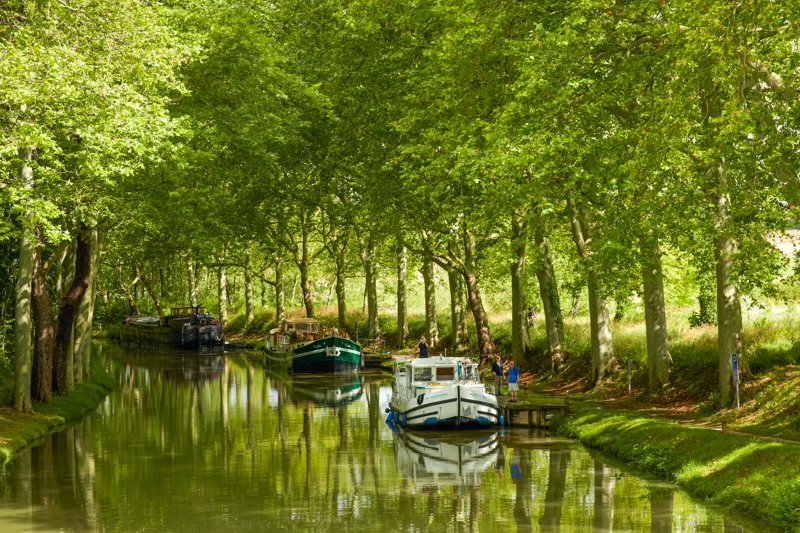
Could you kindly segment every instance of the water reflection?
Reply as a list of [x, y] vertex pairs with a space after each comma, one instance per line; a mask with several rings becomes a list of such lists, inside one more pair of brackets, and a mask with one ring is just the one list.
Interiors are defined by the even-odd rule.
[[519, 429], [472, 433], [392, 433], [383, 420], [391, 392], [390, 381], [379, 373], [345, 381], [308, 380], [266, 373], [257, 359], [206, 354], [141, 354], [108, 347], [103, 356], [121, 384], [90, 417], [20, 453], [0, 471], [0, 531], [329, 531], [713, 531], [766, 531], [762, 525], [738, 528], [714, 510], [703, 507], [669, 485], [630, 476], [575, 443], [542, 432]]
[[283, 372], [277, 372], [267, 369], [264, 373], [276, 389], [286, 389], [286, 393], [294, 403], [302, 404], [310, 401], [317, 405], [331, 407], [341, 406], [359, 399], [363, 393], [364, 379], [363, 375], [351, 374], [346, 375], [338, 374], [334, 375], [314, 374], [299, 374], [291, 376]]
[[394, 451], [398, 469], [406, 476], [412, 479], [417, 486], [435, 486], [451, 484], [468, 485], [479, 485], [482, 472], [497, 464], [500, 431], [478, 434], [471, 432], [457, 432], [433, 434], [429, 432], [402, 431], [394, 434]]

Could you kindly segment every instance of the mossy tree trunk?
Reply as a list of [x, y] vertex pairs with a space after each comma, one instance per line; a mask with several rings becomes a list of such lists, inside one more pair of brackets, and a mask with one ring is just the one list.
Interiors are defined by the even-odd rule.
[[250, 246], [248, 246], [245, 253], [244, 284], [245, 282], [245, 330], [252, 326], [255, 320], [254, 301], [253, 285], [252, 262], [252, 250]]
[[397, 254], [397, 312], [398, 346], [404, 346], [409, 335], [407, 309], [406, 290], [407, 264], [407, 256], [406, 247], [402, 244], [398, 244], [396, 252]]
[[435, 347], [438, 343], [439, 337], [439, 332], [437, 318], [435, 280], [435, 274], [434, 263], [430, 254], [426, 252], [423, 256], [422, 272], [424, 287], [425, 312], [426, 324], [426, 333], [427, 345], [431, 348]]
[[656, 392], [668, 384], [672, 360], [669, 350], [669, 340], [668, 336], [660, 246], [657, 234], [641, 235], [640, 246], [642, 265], [643, 290], [645, 314], [648, 361], [648, 387], [650, 391]]
[[571, 194], [568, 199], [573, 239], [576, 245], [579, 256], [584, 263], [586, 271], [589, 301], [592, 366], [590, 382], [595, 385], [604, 378], [614, 361], [611, 324], [612, 318], [608, 302], [602, 286], [602, 275], [597, 266], [590, 264], [590, 252], [589, 247], [590, 229], [585, 215], [581, 215]]
[[89, 287], [90, 281], [92, 256], [87, 228], [82, 226], [78, 231], [74, 267], [74, 274], [69, 288], [61, 299], [59, 307], [53, 359], [54, 389], [57, 394], [64, 395], [70, 393], [73, 380], [74, 372], [72, 366], [74, 361], [68, 356], [73, 353], [74, 345], [73, 328], [77, 309], [80, 302]]
[[510, 266], [511, 278], [512, 300], [512, 357], [519, 361], [524, 357], [528, 344], [528, 334], [525, 295], [525, 273], [528, 236], [528, 226], [525, 218], [526, 214], [523, 209], [518, 207], [514, 210], [511, 227], [511, 244], [513, 260]]
[[[91, 338], [93, 323], [95, 296], [96, 280], [99, 269], [103, 238], [102, 233], [96, 226], [90, 230], [89, 238], [90, 256], [90, 264], [89, 285], [78, 307], [75, 320], [74, 343], [74, 360], [73, 371], [75, 383], [83, 383], [89, 374], [91, 351]], [[159, 304], [158, 309], [159, 315], [163, 315], [163, 310]]]
[[545, 218], [542, 214], [538, 212], [534, 232], [534, 240], [536, 247], [537, 255], [536, 272], [542, 304], [542, 308], [545, 319], [545, 327], [552, 372], [557, 373], [562, 366], [564, 353], [563, 346], [563, 319], [558, 288], [553, 267]]
[[740, 368], [744, 368], [746, 363], [743, 354], [741, 305], [738, 286], [734, 277], [734, 263], [737, 252], [737, 243], [734, 235], [732, 218], [730, 214], [730, 196], [727, 190], [727, 178], [725, 169], [721, 167], [716, 170], [720, 192], [717, 197], [715, 254], [717, 289], [717, 323], [718, 335], [720, 407], [726, 407], [732, 403], [732, 355], [737, 354]]
[[468, 349], [468, 335], [466, 319], [465, 298], [465, 293], [462, 278], [458, 272], [450, 269], [447, 270], [450, 295], [451, 336], [451, 347], [455, 353]]

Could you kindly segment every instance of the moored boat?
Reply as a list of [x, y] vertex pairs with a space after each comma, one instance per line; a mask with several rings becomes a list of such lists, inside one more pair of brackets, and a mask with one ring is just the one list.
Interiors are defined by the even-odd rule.
[[224, 344], [224, 326], [220, 321], [210, 315], [202, 305], [192, 306], [172, 308], [170, 314], [162, 317], [156, 316], [145, 316], [129, 317], [124, 320], [120, 327], [120, 342], [126, 344], [151, 345], [166, 344], [181, 348], [191, 348]]
[[268, 364], [292, 370], [296, 373], [348, 373], [356, 372], [362, 364], [361, 347], [355, 342], [340, 333], [334, 328], [321, 328], [318, 320], [307, 318], [282, 320], [280, 327], [272, 329], [266, 339], [263, 350]]
[[487, 392], [485, 386], [480, 380], [477, 363], [469, 358], [436, 356], [409, 360], [397, 359], [393, 365], [393, 389], [388, 411], [387, 423], [396, 428], [450, 428], [454, 429], [495, 426], [503, 423], [496, 396]]

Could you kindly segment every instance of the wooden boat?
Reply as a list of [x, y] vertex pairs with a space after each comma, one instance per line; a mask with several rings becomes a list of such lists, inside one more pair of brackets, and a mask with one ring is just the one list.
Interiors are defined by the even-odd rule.
[[500, 444], [500, 432], [474, 434], [466, 438], [459, 438], [464, 432], [445, 434], [433, 438], [429, 432], [406, 431], [394, 434], [394, 450], [397, 467], [404, 475], [412, 479], [416, 485], [438, 487], [445, 484], [474, 485], [480, 484], [480, 477], [483, 472], [497, 464], [498, 453], [503, 454]]
[[349, 373], [356, 372], [362, 364], [361, 348], [357, 343], [342, 335], [335, 329], [320, 328], [318, 320], [307, 318], [298, 318], [296, 319], [284, 319], [279, 327], [271, 330], [265, 341], [263, 351], [269, 365], [287, 369], [297, 373]]
[[122, 323], [120, 329], [120, 342], [124, 344], [151, 345], [166, 344], [181, 348], [194, 348], [202, 346], [224, 345], [224, 328], [222, 323], [210, 315], [202, 305], [194, 306], [171, 308], [171, 314], [162, 317], [156, 316], [146, 316], [128, 317]]
[[393, 391], [388, 410], [387, 424], [399, 428], [450, 428], [454, 429], [495, 426], [503, 423], [496, 396], [487, 392], [484, 384], [480, 381], [477, 362], [467, 358], [437, 356], [428, 358], [408, 359], [397, 359], [393, 365]]

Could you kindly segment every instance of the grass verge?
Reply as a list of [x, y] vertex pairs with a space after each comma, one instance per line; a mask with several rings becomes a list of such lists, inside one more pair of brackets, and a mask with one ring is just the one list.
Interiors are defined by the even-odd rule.
[[74, 391], [68, 396], [54, 396], [50, 403], [33, 402], [34, 413], [21, 413], [6, 407], [0, 407], [0, 464], [7, 462], [14, 452], [34, 442], [48, 433], [59, 429], [68, 421], [80, 418], [94, 409], [115, 386], [113, 377], [95, 366], [93, 376], [90, 381], [76, 386]]
[[639, 471], [654, 474], [672, 480], [692, 495], [703, 498], [714, 504], [761, 519], [787, 531], [800, 531], [800, 477], [796, 466], [800, 463], [800, 445], [756, 439], [615, 410], [592, 406], [576, 406], [569, 415], [554, 419], [552, 428], [561, 435], [577, 439], [586, 445], [617, 457]]

